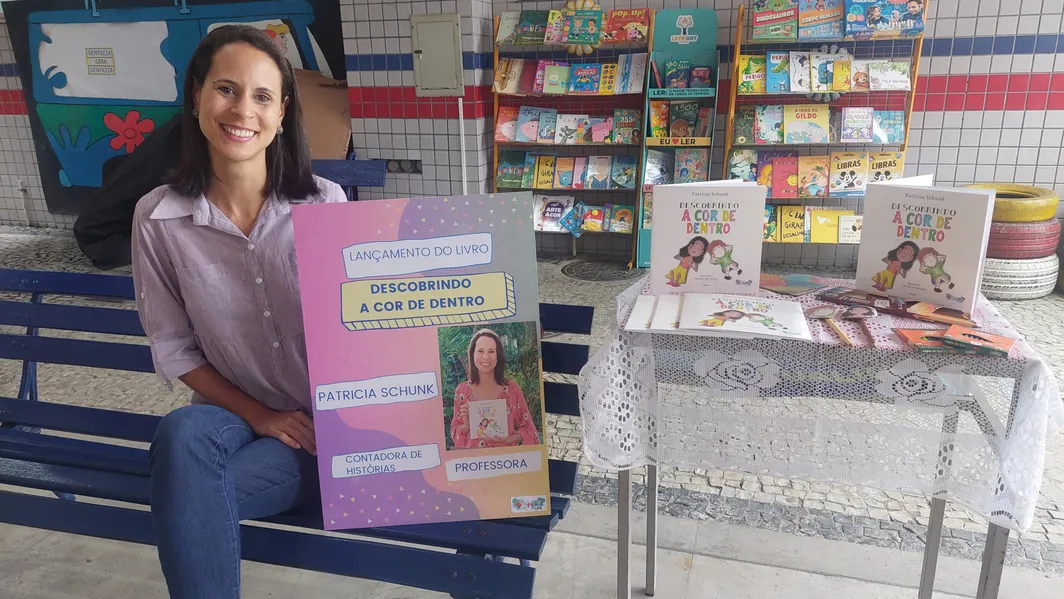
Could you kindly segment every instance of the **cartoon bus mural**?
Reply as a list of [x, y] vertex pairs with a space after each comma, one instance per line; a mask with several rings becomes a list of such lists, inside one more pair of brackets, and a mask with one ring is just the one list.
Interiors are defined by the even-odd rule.
[[[63, 188], [97, 188], [102, 186], [106, 162], [133, 153], [155, 129], [182, 109], [185, 67], [199, 41], [210, 31], [225, 24], [243, 23], [262, 29], [283, 51], [295, 68], [318, 70], [332, 78], [331, 67], [310, 27], [315, 20], [315, 6], [306, 0], [280, 0], [201, 4], [175, 0], [171, 6], [132, 6], [126, 1], [121, 9], [98, 6], [96, 0], [86, 0], [82, 10], [36, 10], [41, 4], [35, 1], [25, 20], [29, 65], [19, 65], [24, 79], [31, 78], [27, 100], [36, 116], [45, 139], [58, 164], [57, 172], [46, 172], [42, 161], [41, 178], [54, 177]], [[331, 0], [338, 20], [340, 15], [337, 0]], [[44, 140], [36, 139], [40, 158]], [[46, 181], [46, 198], [52, 210], [53, 202], [49, 195]]]

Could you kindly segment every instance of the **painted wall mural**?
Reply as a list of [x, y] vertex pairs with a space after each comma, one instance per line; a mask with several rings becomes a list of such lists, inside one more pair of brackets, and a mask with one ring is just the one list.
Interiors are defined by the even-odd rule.
[[185, 66], [198, 43], [209, 31], [226, 24], [245, 23], [263, 30], [287, 55], [294, 67], [318, 71], [340, 80], [346, 77], [338, 0], [239, 0], [225, 3], [193, 0], [22, 0], [3, 4], [27, 105], [47, 206], [52, 213], [77, 214], [108, 175], [158, 127], [182, 110]]

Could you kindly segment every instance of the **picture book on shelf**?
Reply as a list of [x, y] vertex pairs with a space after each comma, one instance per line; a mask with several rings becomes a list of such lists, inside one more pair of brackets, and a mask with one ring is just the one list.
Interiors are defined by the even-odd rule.
[[756, 144], [782, 144], [784, 140], [783, 122], [784, 118], [784, 107], [780, 105], [756, 105], [755, 110], [754, 139]]
[[643, 180], [644, 184], [652, 185], [669, 184], [673, 182], [672, 179], [674, 172], [674, 153], [671, 151], [664, 151], [652, 149], [647, 149], [646, 154], [645, 172]]
[[537, 60], [536, 73], [532, 91], [535, 94], [543, 93], [545, 70], [547, 66], [553, 64], [553, 61], [545, 60]]
[[824, 155], [799, 156], [798, 167], [798, 198], [822, 198], [828, 196], [829, 169], [829, 157]]
[[798, 31], [800, 40], [836, 39], [842, 37], [844, 33], [843, 25], [845, 8], [845, 0], [799, 0]]
[[614, 121], [612, 117], [608, 117], [598, 123], [593, 124], [591, 128], [591, 139], [592, 143], [609, 143], [613, 134]]
[[520, 12], [520, 18], [515, 43], [518, 45], [541, 45], [544, 41], [549, 15], [549, 11], [545, 10], [524, 10]]
[[635, 189], [636, 156], [617, 156], [613, 158], [611, 170], [611, 183], [610, 188], [619, 189]]
[[649, 102], [650, 108], [650, 137], [668, 137], [670, 128], [670, 102], [662, 100], [653, 100]]
[[601, 40], [603, 44], [620, 43], [634, 43], [645, 42], [648, 37], [650, 18], [650, 9], [644, 8], [636, 9], [618, 9], [610, 10], [606, 19], [606, 24], [602, 31]]
[[617, 70], [618, 66], [616, 63], [603, 63], [600, 75], [600, 80], [598, 93], [601, 95], [611, 95], [616, 93]]
[[675, 153], [674, 183], [688, 183], [706, 181], [708, 176], [709, 149], [705, 148], [678, 148]]
[[[766, 205], [765, 212], [763, 234], [763, 241], [770, 242], [779, 242], [778, 217], [778, 206]], [[765, 275], [761, 275], [763, 280]]]
[[750, 182], [755, 181], [757, 175], [758, 157], [759, 152], [755, 149], [751, 149], [733, 148], [728, 158], [726, 169], [726, 179], [733, 180], [740, 180]]
[[904, 298], [929, 302], [971, 313], [978, 296], [994, 203], [994, 191], [974, 188], [954, 188], [906, 185], [906, 178], [888, 183], [877, 183], [867, 186], [864, 215], [868, 228], [862, 232], [857, 269], [857, 288], [865, 291], [886, 293]]
[[805, 240], [805, 208], [802, 206], [779, 206], [780, 232], [780, 242], [787, 243], [803, 243]]
[[869, 175], [869, 164], [868, 155], [864, 152], [832, 152], [831, 157], [830, 180], [830, 188], [829, 195], [833, 197], [864, 197]]
[[554, 143], [558, 145], [572, 145], [578, 143], [577, 138], [580, 124], [588, 115], [563, 114], [559, 114], [556, 120], [556, 130]]
[[818, 208], [810, 208], [807, 213], [807, 221], [809, 225], [811, 243], [817, 243], [834, 244], [839, 242], [839, 233], [840, 217], [845, 216], [854, 216], [853, 210]]
[[499, 152], [499, 161], [496, 178], [496, 184], [499, 187], [512, 188], [521, 188], [525, 165], [525, 152], [518, 150], [503, 150]]
[[614, 128], [612, 141], [616, 144], [638, 144], [640, 139], [639, 133], [641, 126], [641, 111], [637, 109], [614, 109], [613, 124]]
[[767, 67], [765, 55], [739, 55], [739, 81], [737, 91], [738, 94], [762, 94], [766, 93], [766, 71]]
[[691, 134], [695, 137], [710, 137], [713, 119], [713, 107], [707, 106], [703, 106], [699, 108], [697, 119], [696, 118], [694, 132]]
[[505, 86], [506, 81], [513, 59], [507, 57], [499, 58], [499, 63], [495, 69], [493, 77], [493, 92], [500, 93]]
[[573, 207], [564, 214], [560, 222], [561, 226], [575, 237], [579, 238], [583, 233], [582, 223], [583, 215], [586, 211], [586, 207], [583, 202], [577, 201]]
[[598, 94], [602, 65], [600, 64], [583, 64], [581, 65], [572, 65], [569, 83], [569, 92], [577, 94]]
[[790, 84], [791, 79], [790, 74], [790, 53], [786, 51], [766, 52], [766, 91], [770, 94], [788, 93], [791, 91]]
[[910, 91], [910, 67], [908, 63], [891, 61], [872, 61], [869, 65], [869, 73], [870, 87], [872, 91], [895, 90]]
[[651, 243], [651, 290], [658, 295], [677, 293], [718, 293], [757, 294], [760, 271], [762, 243], [760, 236], [764, 228], [765, 187], [724, 181], [689, 185], [660, 185], [654, 188], [654, 233]]
[[517, 30], [518, 26], [521, 21], [521, 11], [504, 11], [500, 17], [499, 27], [496, 39], [496, 45], [511, 45], [515, 44], [517, 37]]
[[905, 139], [905, 115], [904, 111], [898, 110], [890, 111], [875, 111], [873, 118], [873, 127], [872, 134], [874, 143], [896, 145], [904, 143]]
[[496, 123], [496, 128], [494, 136], [494, 141], [499, 142], [514, 142], [516, 138], [519, 108], [514, 106], [500, 106]]
[[523, 60], [522, 63], [524, 65], [521, 71], [520, 78], [518, 85], [517, 93], [522, 94], [531, 94], [534, 88], [538, 64], [536, 60]]
[[807, 92], [811, 91], [811, 81], [810, 52], [791, 51], [789, 60], [790, 88], [790, 92]]
[[772, 159], [772, 176], [771, 197], [785, 199], [793, 199], [798, 197], [798, 179], [799, 161], [798, 157], [783, 156]]
[[870, 107], [843, 107], [841, 111], [841, 128], [839, 140], [842, 143], [870, 143], [873, 139], [873, 121], [875, 110]]
[[543, 43], [549, 45], [558, 45], [562, 43], [564, 36], [564, 30], [565, 16], [563, 10], [550, 10], [548, 14], [548, 20]]
[[553, 144], [556, 136], [556, 123], [558, 114], [556, 109], [545, 109], [541, 110], [538, 128], [537, 139], [538, 143]]
[[686, 60], [669, 60], [665, 62], [665, 87], [670, 88], [685, 88], [689, 87], [691, 63]]
[[913, 37], [919, 35], [924, 29], [923, 13], [925, 1], [907, 2], [900, 0], [846, 0], [846, 34], [860, 40], [875, 39], [895, 39], [901, 37]]
[[594, 45], [599, 43], [603, 21], [603, 14], [601, 10], [582, 10], [567, 11], [564, 26], [563, 43], [575, 45]]
[[555, 155], [540, 155], [536, 157], [534, 181], [533, 186], [537, 189], [551, 189], [553, 188], [556, 159]]
[[585, 185], [586, 189], [601, 190], [609, 189], [612, 160], [611, 156], [592, 156], [588, 158], [587, 172], [585, 180]]
[[582, 227], [584, 231], [596, 232], [600, 232], [608, 230], [608, 213], [603, 207], [593, 206], [588, 206], [585, 209], [582, 219]]
[[499, 94], [514, 94], [518, 93], [521, 79], [526, 61], [519, 59], [511, 59], [507, 65], [507, 69], [502, 87], [498, 91]]
[[845, 58], [836, 58], [834, 62], [833, 71], [833, 81], [831, 85], [832, 91], [840, 92], [843, 91], [851, 91], [851, 60], [847, 57]]
[[671, 102], [669, 109], [669, 135], [673, 137], [692, 137], [699, 110], [699, 104], [695, 101], [687, 102]]
[[[734, 143], [739, 144], [750, 144], [754, 143], [754, 131], [756, 115], [755, 106], [749, 105], [736, 106], [733, 124], [733, 135]], [[786, 119], [785, 121], [785, 134], [786, 132]], [[787, 114], [785, 110], [785, 119]]]
[[822, 92], [831, 91], [834, 78], [835, 55], [827, 53], [810, 53], [811, 83], [811, 92]]
[[575, 198], [571, 196], [559, 195], [534, 195], [534, 227], [536, 231], [553, 232], [564, 232], [565, 228], [560, 223], [563, 216], [574, 206]]
[[697, 89], [713, 88], [712, 72], [710, 67], [706, 66], [696, 66], [691, 68], [691, 78], [690, 87]]
[[604, 123], [606, 119], [602, 117], [589, 117], [580, 120], [577, 136], [577, 144], [593, 143], [594, 128]]
[[575, 158], [573, 176], [572, 189], [584, 189], [586, 184], [587, 167], [588, 157], [584, 156], [579, 156]]
[[763, 41], [797, 41], [798, 23], [798, 9], [796, 0], [755, 0], [752, 4], [752, 39]]
[[773, 159], [777, 157], [793, 155], [790, 151], [786, 150], [766, 149], [762, 148], [757, 151], [757, 164], [755, 174], [755, 182], [759, 185], [765, 186], [767, 190], [767, 197], [773, 197], [772, 186], [773, 170]]
[[[677, 333], [696, 332], [700, 334], [740, 338], [790, 339], [812, 341], [811, 335], [800, 303], [789, 300], [695, 293], [684, 296]], [[708, 358], [694, 363], [694, 372], [699, 375], [705, 375], [718, 365]]]
[[652, 218], [653, 196], [652, 187], [644, 187], [642, 192], [643, 204], [642, 202], [640, 225], [643, 229], [652, 229]]
[[616, 93], [620, 94], [629, 93], [639, 93], [643, 90], [646, 73], [647, 57], [647, 53], [640, 53], [638, 54], [626, 54], [618, 56], [618, 82], [616, 88]]
[[560, 65], [550, 65], [545, 68], [543, 93], [559, 95], [567, 93], [569, 84], [570, 72], [570, 66]]
[[556, 189], [572, 189], [573, 175], [575, 164], [575, 157], [558, 157], [555, 161], [554, 179], [553, 186]]
[[863, 215], [843, 215], [839, 217], [839, 234], [838, 243], [843, 244], [856, 244], [860, 242], [863, 220]]
[[525, 163], [522, 175], [520, 188], [531, 189], [535, 187], [537, 161], [540, 155], [533, 152], [529, 152], [525, 154]]
[[869, 182], [875, 183], [888, 181], [902, 178], [904, 170], [904, 152], [871, 152], [869, 156], [870, 171]]
[[869, 65], [874, 61], [866, 59], [852, 59], [850, 70], [850, 91], [855, 92], [870, 92]]
[[539, 120], [543, 109], [535, 107], [521, 106], [519, 110], [515, 140], [517, 142], [538, 142], [538, 135]]
[[622, 205], [618, 206], [608, 206], [610, 209], [610, 223], [609, 230], [616, 233], [632, 233], [635, 215], [634, 207], [629, 205]]
[[829, 117], [829, 107], [825, 105], [809, 104], [805, 105], [784, 105], [784, 125], [785, 143], [792, 144], [819, 144], [828, 143], [830, 126]]

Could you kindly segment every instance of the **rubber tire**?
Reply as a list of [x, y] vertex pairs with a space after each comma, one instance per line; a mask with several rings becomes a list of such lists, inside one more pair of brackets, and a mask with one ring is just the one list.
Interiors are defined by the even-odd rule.
[[1010, 223], [992, 222], [986, 256], [990, 258], [1011, 259], [1025, 259], [1046, 257], [1056, 252], [1060, 238], [1061, 230], [1061, 221], [1055, 219], [1033, 223]]
[[1045, 221], [1055, 217], [1059, 198], [1055, 191], [1043, 188], [1011, 184], [986, 183], [967, 185], [969, 187], [995, 190], [996, 196], [992, 220], [998, 222], [1021, 223]]
[[1056, 285], [1059, 272], [1059, 258], [1054, 254], [1047, 257], [1023, 260], [997, 259], [986, 259], [981, 290], [988, 299], [1001, 300], [1014, 300], [1037, 299], [1050, 294]]

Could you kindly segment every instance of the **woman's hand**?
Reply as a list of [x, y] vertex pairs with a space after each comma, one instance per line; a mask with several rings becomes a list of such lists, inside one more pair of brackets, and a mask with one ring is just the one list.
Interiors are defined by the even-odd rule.
[[518, 434], [515, 434], [507, 436], [502, 436], [486, 435], [485, 438], [491, 443], [498, 446], [516, 446], [522, 444], [522, 437]]
[[291, 411], [281, 412], [264, 408], [260, 413], [247, 421], [256, 434], [262, 437], [270, 437], [275, 438], [293, 449], [304, 449], [312, 455], [316, 455], [316, 448], [314, 440], [314, 430], [313, 421], [301, 411]]

